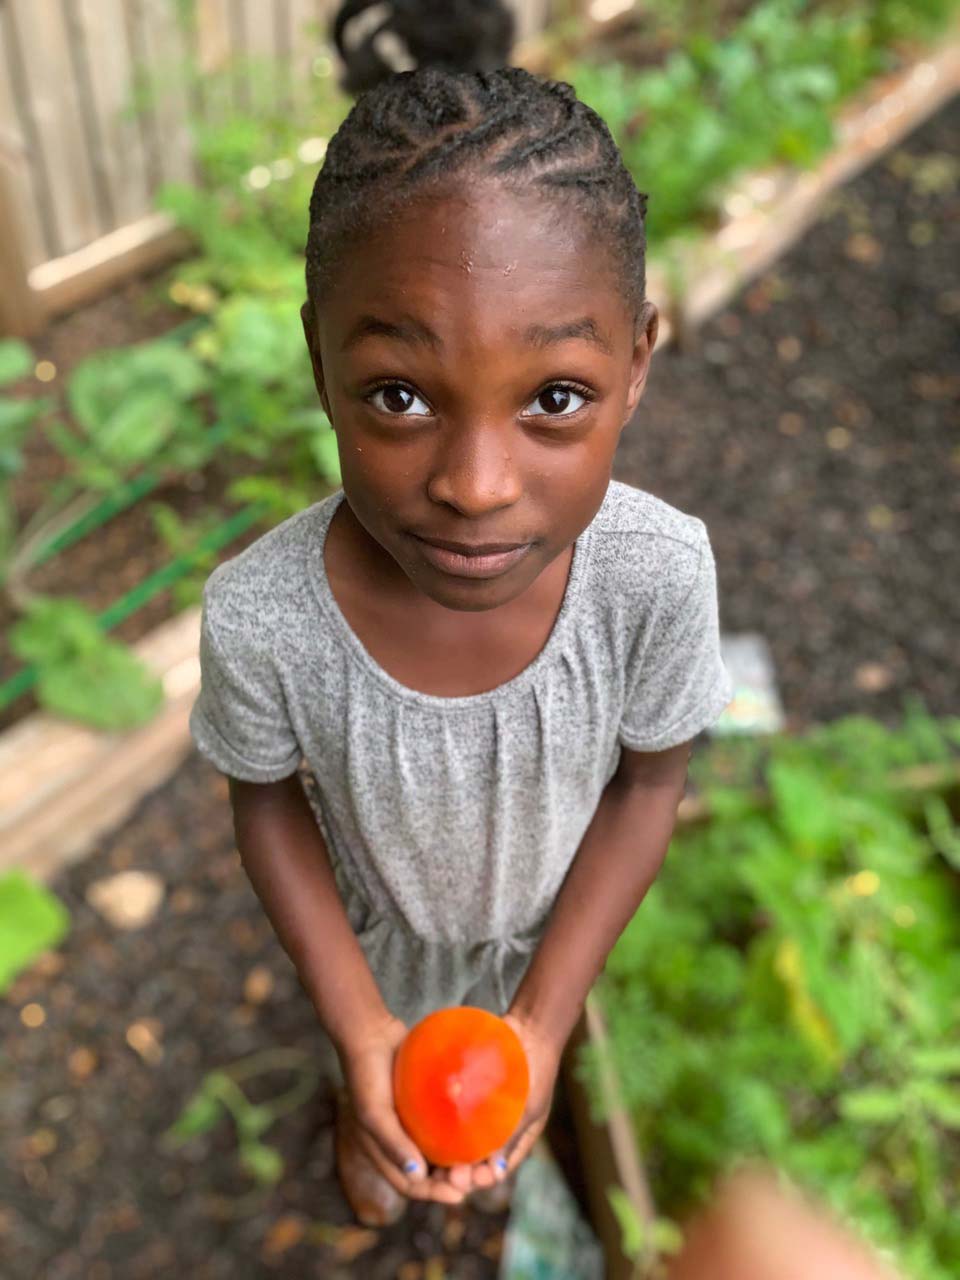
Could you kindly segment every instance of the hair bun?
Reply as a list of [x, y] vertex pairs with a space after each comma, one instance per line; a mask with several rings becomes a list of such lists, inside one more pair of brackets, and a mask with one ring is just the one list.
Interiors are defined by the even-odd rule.
[[332, 22], [331, 33], [344, 67], [340, 86], [351, 95], [358, 95], [397, 73], [426, 66], [439, 66], [453, 71], [492, 70], [508, 63], [515, 34], [514, 12], [501, 0], [343, 0]]

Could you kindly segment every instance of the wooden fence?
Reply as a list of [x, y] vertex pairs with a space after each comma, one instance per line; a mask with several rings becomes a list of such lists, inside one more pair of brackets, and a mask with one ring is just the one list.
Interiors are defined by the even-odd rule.
[[[29, 336], [40, 331], [50, 316], [68, 309], [123, 278], [183, 250], [185, 242], [166, 215], [154, 212], [153, 196], [163, 182], [189, 180], [194, 174], [189, 115], [208, 111], [205, 77], [229, 69], [235, 102], [241, 108], [249, 103], [251, 62], [260, 58], [277, 59], [289, 72], [277, 78], [278, 99], [296, 115], [312, 75], [332, 69], [332, 53], [325, 36], [336, 0], [0, 0], [0, 334]], [[547, 0], [516, 0], [519, 37], [529, 36], [543, 21]], [[164, 92], [140, 113], [130, 109], [141, 89], [162, 84]], [[190, 78], [182, 73], [191, 62], [201, 74]]]

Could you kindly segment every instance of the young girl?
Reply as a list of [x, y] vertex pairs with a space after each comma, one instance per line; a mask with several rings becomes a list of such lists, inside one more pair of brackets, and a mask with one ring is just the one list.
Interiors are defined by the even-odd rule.
[[[353, 1210], [367, 1224], [394, 1221], [410, 1197], [454, 1202], [511, 1176], [545, 1126], [562, 1050], [608, 953], [656, 876], [672, 833], [693, 738], [717, 718], [733, 694], [720, 654], [714, 558], [703, 521], [610, 477], [617, 442], [642, 395], [658, 330], [657, 310], [645, 297], [644, 204], [603, 122], [565, 86], [509, 67], [486, 74], [420, 70], [396, 76], [361, 97], [331, 142], [311, 198], [303, 323], [319, 395], [337, 437], [344, 488], [287, 520], [212, 573], [204, 591], [201, 692], [190, 719], [196, 746], [228, 776], [239, 852], [257, 894], [311, 999], [342, 1076], [337, 1168]], [[391, 1101], [391, 1060], [408, 1027], [434, 1009], [464, 1003], [505, 1015], [523, 1042], [532, 1072], [528, 1109], [505, 1151], [475, 1166], [431, 1170], [400, 1124]], [[312, 806], [296, 773], [303, 760], [317, 801]]]

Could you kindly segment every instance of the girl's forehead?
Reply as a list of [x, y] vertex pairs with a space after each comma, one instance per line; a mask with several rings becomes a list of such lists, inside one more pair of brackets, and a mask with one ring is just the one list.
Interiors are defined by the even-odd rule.
[[613, 258], [603, 239], [593, 234], [584, 216], [568, 204], [552, 203], [541, 195], [513, 192], [494, 182], [422, 197], [390, 211], [365, 238], [352, 242], [334, 275], [328, 297], [336, 311], [345, 306], [349, 311], [374, 299], [401, 298], [412, 293], [430, 297], [434, 305], [476, 302], [494, 291], [502, 302], [549, 305], [592, 297], [601, 302], [617, 292]]

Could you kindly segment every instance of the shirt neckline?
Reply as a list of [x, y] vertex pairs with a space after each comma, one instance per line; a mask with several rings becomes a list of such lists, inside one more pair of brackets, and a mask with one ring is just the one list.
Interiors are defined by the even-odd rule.
[[595, 518], [575, 541], [564, 595], [548, 639], [538, 654], [516, 675], [492, 689], [475, 694], [450, 696], [434, 695], [407, 686], [393, 677], [373, 658], [347, 620], [333, 594], [326, 571], [324, 557], [325, 543], [333, 516], [346, 497], [342, 488], [319, 503], [323, 515], [309, 559], [310, 578], [322, 609], [353, 661], [397, 699], [438, 710], [470, 709], [480, 707], [489, 702], [506, 698], [523, 691], [552, 660], [562, 641], [576, 606], [590, 553]]

